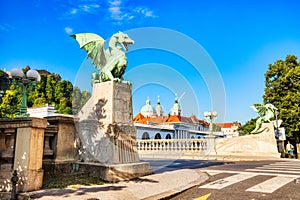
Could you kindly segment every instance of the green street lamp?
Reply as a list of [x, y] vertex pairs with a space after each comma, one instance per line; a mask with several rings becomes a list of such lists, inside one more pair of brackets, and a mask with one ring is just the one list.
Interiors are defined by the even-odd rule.
[[22, 87], [22, 100], [20, 110], [16, 115], [18, 117], [28, 117], [29, 115], [27, 112], [27, 89], [31, 86], [35, 86], [37, 82], [38, 82], [40, 81], [40, 77], [39, 73], [35, 70], [28, 70], [25, 76], [22, 70], [18, 68], [15, 68], [11, 70], [11, 75], [13, 79], [14, 83], [15, 83], [19, 86]]
[[214, 118], [218, 117], [217, 116], [217, 112], [213, 111], [215, 112], [204, 112], [204, 116], [210, 123], [210, 130], [209, 137], [213, 137], [213, 122]]
[[4, 95], [4, 91], [2, 90], [0, 90], [0, 104], [2, 102], [2, 98]]

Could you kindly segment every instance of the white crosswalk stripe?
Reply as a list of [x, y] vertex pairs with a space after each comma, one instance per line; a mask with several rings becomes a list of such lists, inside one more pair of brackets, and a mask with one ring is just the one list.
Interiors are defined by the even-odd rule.
[[266, 193], [271, 193], [275, 191], [288, 183], [293, 181], [294, 179], [295, 178], [287, 177], [278, 176], [265, 181], [250, 188], [245, 191], [257, 192]]
[[199, 187], [200, 188], [220, 189], [221, 189], [236, 183], [247, 179], [253, 177], [257, 175], [253, 174], [235, 174], [237, 175], [230, 176], [226, 178], [215, 181]]
[[199, 187], [199, 188], [204, 189], [217, 189], [219, 190], [232, 185], [256, 176], [267, 176], [271, 178], [255, 185], [245, 190], [245, 191], [249, 192], [272, 193], [287, 184], [292, 182], [296, 179], [300, 179], [300, 162], [290, 161], [286, 161], [284, 162], [278, 162], [250, 169], [247, 169], [244, 171], [216, 170], [203, 170], [207, 173], [212, 176], [223, 173], [227, 173], [234, 174], [224, 178], [220, 179], [206, 184]]
[[278, 162], [267, 165], [263, 165], [262, 167], [258, 167], [251, 169], [246, 169], [246, 171], [250, 171], [255, 172], [253, 171], [262, 172], [271, 172], [289, 174], [300, 174], [300, 162], [296, 161], [288, 161], [284, 162]]

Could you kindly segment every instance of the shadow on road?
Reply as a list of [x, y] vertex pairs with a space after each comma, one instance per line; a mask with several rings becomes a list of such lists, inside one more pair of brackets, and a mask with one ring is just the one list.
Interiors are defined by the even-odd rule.
[[102, 191], [117, 191], [126, 188], [126, 186], [103, 186], [99, 187], [95, 186], [96, 187], [86, 187], [75, 189], [56, 189], [44, 191], [40, 191], [37, 193], [30, 195], [31, 200], [32, 199], [36, 199], [47, 196], [52, 197], [68, 197], [71, 195], [77, 195], [75, 196], [83, 195], [87, 193], [94, 193]]
[[224, 162], [218, 161], [198, 160], [193, 160], [173, 159], [167, 159], [169, 160], [163, 159], [144, 159], [143, 162], [149, 162], [155, 174], [156, 173], [160, 173], [182, 169], [195, 169], [208, 167], [213, 166], [221, 165], [225, 165], [235, 163], [233, 162]]

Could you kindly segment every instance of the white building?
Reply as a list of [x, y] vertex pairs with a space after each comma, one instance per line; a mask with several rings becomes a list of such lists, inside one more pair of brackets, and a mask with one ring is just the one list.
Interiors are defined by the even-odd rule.
[[228, 122], [230, 123], [226, 122], [228, 123], [217, 123], [216, 125], [220, 127], [221, 127], [221, 131], [226, 138], [238, 137], [239, 135], [238, 129], [241, 125], [240, 123], [236, 122]]
[[134, 118], [134, 124], [136, 128], [136, 133], [137, 139], [194, 139], [192, 138], [198, 139], [203, 138], [209, 134], [209, 125], [206, 121], [197, 119], [195, 116], [185, 117], [187, 116], [181, 116], [181, 110], [177, 97], [171, 110], [171, 114], [163, 115], [164, 112], [160, 103], [159, 97], [156, 106], [152, 106], [149, 99], [147, 99], [146, 104], [142, 107], [140, 112]]

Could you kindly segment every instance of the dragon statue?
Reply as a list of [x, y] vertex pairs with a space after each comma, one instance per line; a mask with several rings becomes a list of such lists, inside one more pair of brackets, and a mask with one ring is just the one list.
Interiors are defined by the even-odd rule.
[[80, 48], [84, 49], [87, 53], [87, 58], [91, 58], [93, 64], [98, 71], [93, 73], [92, 78], [92, 84], [99, 82], [103, 82], [113, 80], [123, 80], [123, 75], [127, 66], [127, 60], [126, 56], [124, 52], [128, 50], [128, 45], [134, 44], [134, 41], [126, 34], [119, 31], [119, 32], [115, 34], [110, 38], [109, 45], [108, 49], [104, 50], [104, 44], [105, 40], [97, 34], [91, 33], [84, 33], [69, 35], [72, 37], [80, 44]]
[[259, 117], [256, 122], [256, 128], [250, 133], [258, 133], [258, 131], [260, 128], [263, 122], [270, 122], [274, 117], [276, 110], [278, 110], [275, 106], [269, 103], [268, 103], [264, 105], [262, 104], [252, 104], [254, 105], [250, 107], [252, 107], [254, 111], [258, 113]]

